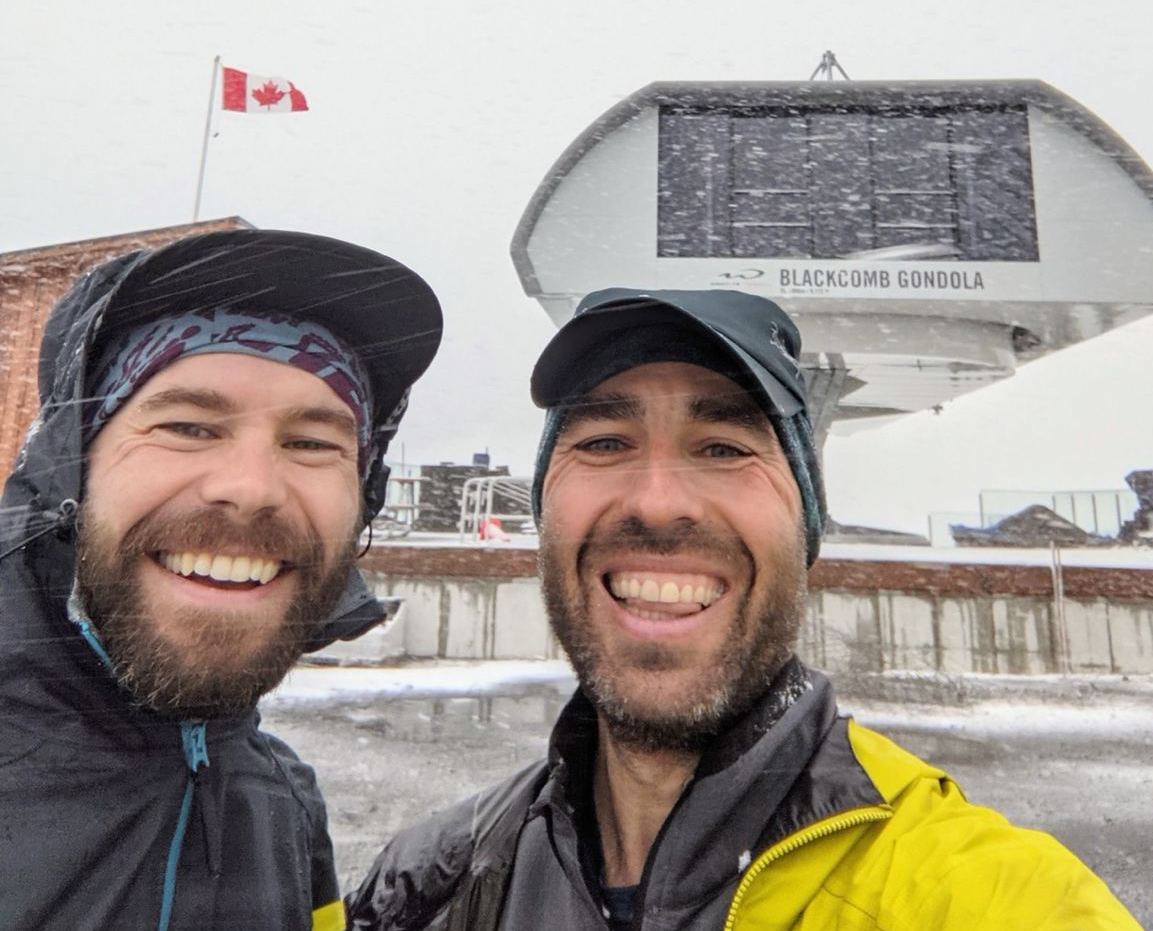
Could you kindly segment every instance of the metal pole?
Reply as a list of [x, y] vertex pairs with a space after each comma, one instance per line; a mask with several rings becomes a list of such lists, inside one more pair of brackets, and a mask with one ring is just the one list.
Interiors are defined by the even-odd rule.
[[459, 527], [460, 533], [459, 542], [465, 542], [468, 523], [469, 491], [473, 479], [466, 479], [462, 487], [461, 498], [460, 520]]
[[221, 59], [218, 54], [214, 59], [207, 112], [199, 168], [193, 216], [193, 222], [197, 222], [199, 217], [211, 125], [216, 91], [217, 80]]
[[481, 516], [483, 504], [482, 503], [484, 495], [484, 478], [475, 479], [473, 504], [472, 531], [476, 534], [476, 538], [479, 539], [480, 526], [482, 518]]
[[823, 55], [818, 65], [811, 75], [809, 79], [811, 81], [815, 80], [818, 75], [824, 75], [825, 79], [831, 81], [834, 79], [834, 68], [846, 80], [851, 80], [840, 64], [831, 50], [826, 50]]

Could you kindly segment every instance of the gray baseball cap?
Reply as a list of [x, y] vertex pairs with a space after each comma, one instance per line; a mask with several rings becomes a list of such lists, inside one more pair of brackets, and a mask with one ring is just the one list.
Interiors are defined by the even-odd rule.
[[668, 324], [698, 335], [712, 348], [732, 360], [735, 379], [761, 391], [771, 411], [784, 418], [807, 409], [807, 395], [799, 361], [801, 341], [796, 325], [778, 305], [765, 298], [743, 292], [724, 290], [687, 291], [610, 288], [589, 293], [579, 304], [572, 319], [560, 328], [539, 357], [531, 378], [532, 399], [538, 407], [551, 408], [595, 386], [587, 383], [589, 372], [582, 363], [595, 351], [601, 359], [595, 376], [599, 382], [638, 363], [622, 354], [616, 371], [604, 369], [602, 347], [638, 327]]

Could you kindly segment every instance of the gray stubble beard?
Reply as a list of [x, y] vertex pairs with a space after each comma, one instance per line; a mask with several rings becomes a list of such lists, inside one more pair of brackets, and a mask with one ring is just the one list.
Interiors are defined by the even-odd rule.
[[[581, 584], [579, 566], [596, 539], [586, 539], [578, 552], [575, 585], [569, 585], [555, 545], [546, 527], [541, 537], [539, 560], [544, 600], [552, 629], [567, 653], [583, 688], [616, 741], [641, 751], [698, 751], [753, 705], [792, 654], [805, 611], [807, 592], [803, 531], [798, 530], [798, 545], [787, 565], [765, 567], [772, 575], [771, 586], [765, 590], [763, 606], [752, 605], [752, 591], [744, 593], [735, 610], [732, 626], [709, 681], [699, 683], [699, 692], [684, 709], [662, 715], [636, 709], [620, 687], [619, 678], [630, 673], [656, 676], [676, 666], [676, 656], [662, 644], [638, 644], [623, 656], [611, 657], [591, 626], [588, 610], [589, 594]], [[633, 521], [622, 535], [635, 547], [652, 552], [672, 552], [682, 548], [667, 534], [655, 534]], [[728, 550], [740, 549], [749, 561], [753, 558], [739, 541], [726, 540], [724, 545]], [[718, 547], [694, 531], [694, 546]]]

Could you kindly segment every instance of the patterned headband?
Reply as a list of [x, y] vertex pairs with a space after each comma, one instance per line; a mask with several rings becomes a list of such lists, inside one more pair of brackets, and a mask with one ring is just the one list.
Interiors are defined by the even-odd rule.
[[186, 312], [151, 320], [125, 332], [105, 347], [88, 380], [93, 403], [87, 407], [84, 423], [85, 446], [138, 388], [161, 370], [183, 356], [212, 353], [236, 353], [257, 356], [301, 368], [324, 381], [353, 412], [356, 418], [361, 467], [367, 469], [372, 427], [372, 401], [369, 382], [356, 356], [345, 348], [329, 330], [315, 322], [278, 314], [251, 314], [222, 308]]

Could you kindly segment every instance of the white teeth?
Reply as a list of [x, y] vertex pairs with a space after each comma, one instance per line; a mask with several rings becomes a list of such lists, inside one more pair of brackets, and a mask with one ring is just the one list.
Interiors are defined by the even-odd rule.
[[212, 579], [219, 581], [230, 581], [232, 559], [226, 556], [218, 555], [213, 558], [208, 575]]
[[706, 608], [717, 600], [725, 588], [720, 581], [714, 578], [702, 576], [691, 576], [686, 579], [666, 579], [659, 581], [654, 578], [627, 576], [623, 573], [611, 573], [607, 580], [609, 590], [617, 599], [650, 602], [661, 604], [698, 604]]
[[186, 577], [194, 575], [211, 578], [217, 581], [234, 582], [257, 582], [265, 585], [278, 575], [281, 567], [279, 561], [256, 557], [184, 552], [184, 553], [159, 553], [159, 561], [171, 571]]

